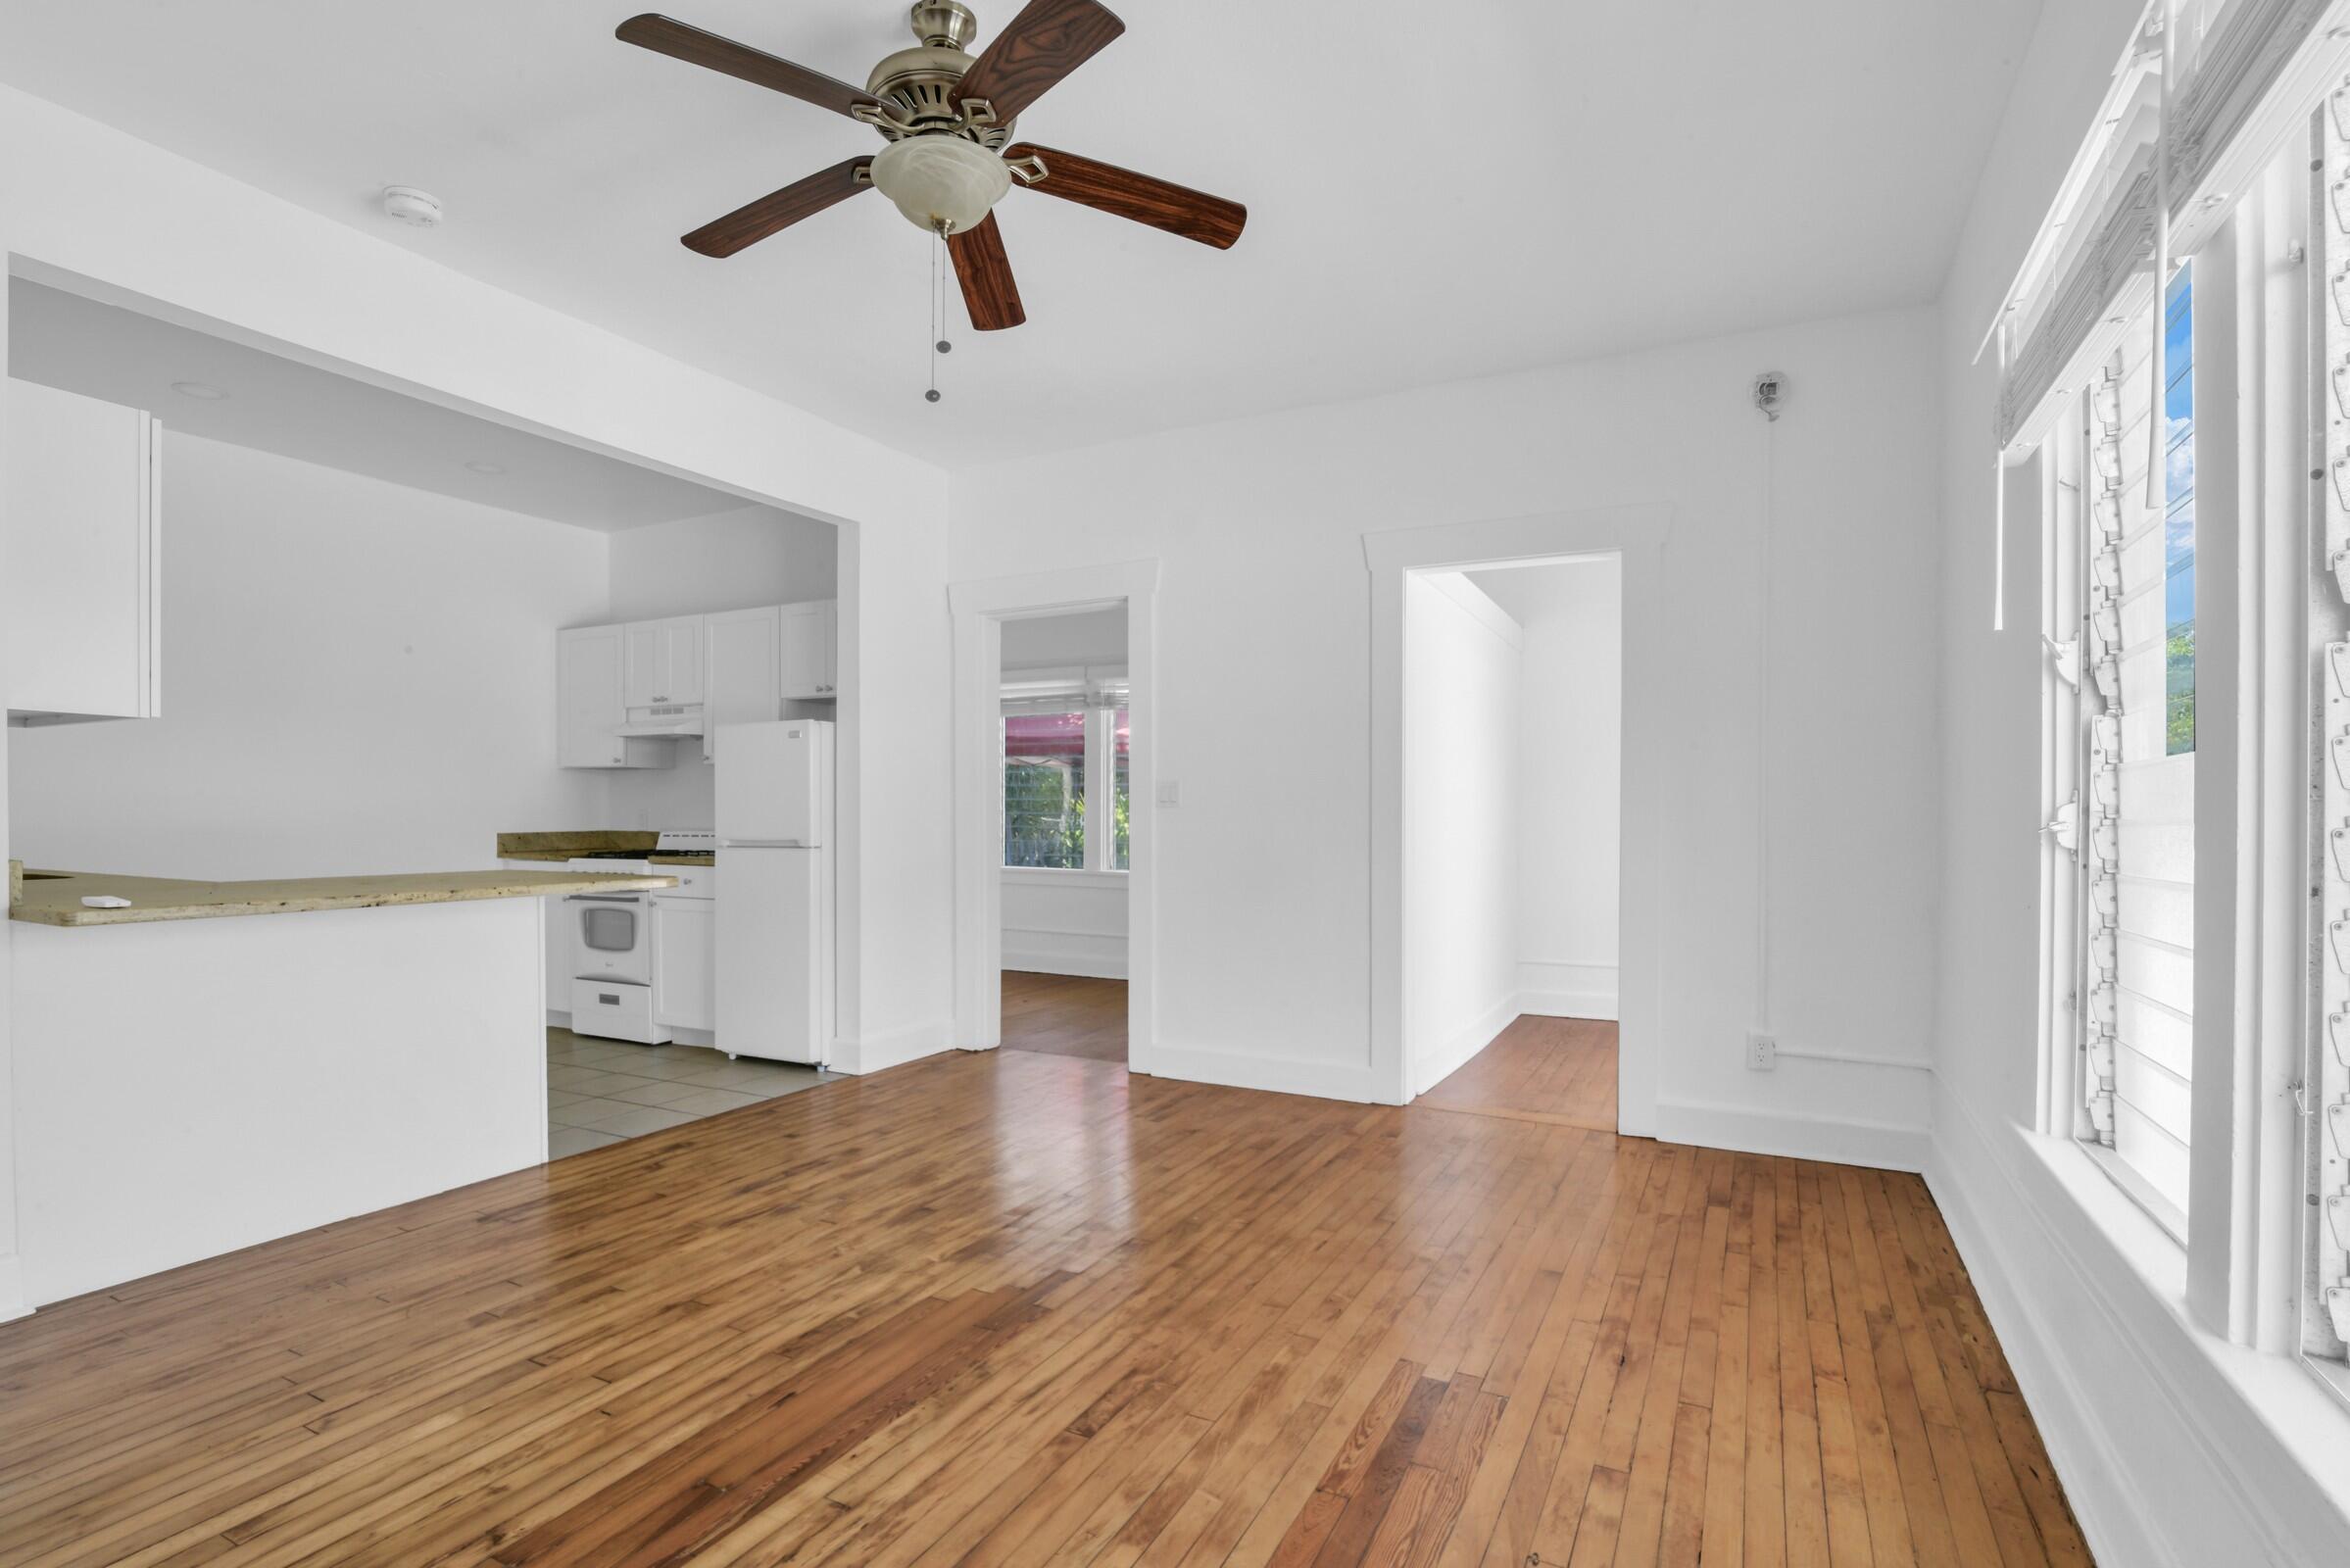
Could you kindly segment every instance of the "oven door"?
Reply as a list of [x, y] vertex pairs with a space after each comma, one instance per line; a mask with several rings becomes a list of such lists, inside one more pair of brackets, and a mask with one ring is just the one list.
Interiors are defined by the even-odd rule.
[[564, 900], [573, 951], [573, 973], [580, 978], [606, 979], [643, 985], [651, 983], [652, 972], [649, 902], [635, 894], [578, 894]]

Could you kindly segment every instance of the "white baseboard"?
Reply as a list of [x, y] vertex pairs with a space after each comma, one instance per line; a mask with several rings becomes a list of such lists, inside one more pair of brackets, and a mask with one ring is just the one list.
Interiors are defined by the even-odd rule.
[[849, 1075], [859, 1075], [878, 1071], [953, 1050], [953, 1032], [950, 1020], [938, 1019], [855, 1041], [844, 1039], [836, 1040], [827, 1071]]
[[1093, 944], [1079, 944], [1046, 934], [1005, 930], [1000, 965], [1005, 970], [1082, 977], [1124, 980], [1129, 977], [1124, 938], [1115, 939], [1113, 951], [1102, 951]]
[[1371, 1092], [1371, 1071], [1366, 1063], [1346, 1064], [1159, 1045], [1131, 1055], [1133, 1070], [1170, 1079], [1358, 1102], [1370, 1102], [1379, 1098]]
[[1502, 998], [1458, 1030], [1435, 1052], [1433, 1058], [1414, 1068], [1411, 1092], [1416, 1098], [1467, 1063], [1521, 1014], [1520, 1001], [1515, 995]]
[[25, 1296], [21, 1258], [13, 1253], [0, 1257], [0, 1324], [30, 1315], [33, 1310]]
[[546, 1012], [546, 1021], [549, 1026], [567, 1030], [570, 1026], [571, 1013], [567, 1010], [549, 1008]]
[[[1929, 1183], [2096, 1559], [2104, 1564], [2186, 1568], [2218, 1563], [2294, 1565], [2350, 1561], [2350, 1417], [2289, 1359], [2231, 1346], [2188, 1323], [2183, 1307], [2183, 1267], [2172, 1243], [2078, 1152], [2013, 1127], [1985, 1128], [1952, 1093], [1939, 1094]], [[2144, 1271], [2148, 1259], [2168, 1259], [2171, 1278], [2159, 1280]]]
[[1660, 1100], [1656, 1107], [1656, 1136], [1660, 1141], [1740, 1152], [1904, 1171], [1924, 1170], [1930, 1152], [1931, 1134], [1926, 1128], [1852, 1119], [1803, 1116], [1736, 1106]]
[[1617, 965], [1524, 960], [1518, 965], [1519, 1008], [1525, 1014], [1614, 1021], [1620, 1017]]

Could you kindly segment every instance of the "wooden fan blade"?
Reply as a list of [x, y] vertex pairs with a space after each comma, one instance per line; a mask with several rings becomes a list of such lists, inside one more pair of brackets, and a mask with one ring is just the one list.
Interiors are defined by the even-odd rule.
[[947, 241], [973, 327], [981, 332], [1019, 326], [1026, 318], [995, 217], [992, 213], [980, 224], [964, 232], [950, 234]]
[[1230, 248], [1240, 237], [1248, 213], [1242, 204], [1058, 150], [1022, 142], [1004, 150], [1007, 162], [1033, 156], [1041, 160], [1047, 174], [1030, 188], [1155, 227], [1220, 249]]
[[615, 36], [622, 41], [749, 81], [847, 116], [857, 106], [875, 103], [870, 94], [839, 79], [657, 14], [643, 14], [625, 21], [615, 30]]
[[725, 258], [868, 187], [857, 175], [872, 160], [861, 155], [801, 179], [682, 236], [681, 243], [704, 256]]
[[993, 41], [964, 75], [955, 95], [960, 99], [986, 99], [993, 108], [999, 123], [1008, 122], [1125, 30], [1122, 21], [1095, 0], [1032, 0]]

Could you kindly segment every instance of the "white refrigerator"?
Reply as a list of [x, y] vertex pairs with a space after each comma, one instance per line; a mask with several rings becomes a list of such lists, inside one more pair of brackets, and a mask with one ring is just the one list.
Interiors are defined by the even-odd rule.
[[726, 1054], [822, 1066], [830, 1057], [834, 1027], [833, 724], [827, 720], [788, 719], [722, 725], [715, 768], [716, 857], [721, 893], [715, 924], [715, 1043]]

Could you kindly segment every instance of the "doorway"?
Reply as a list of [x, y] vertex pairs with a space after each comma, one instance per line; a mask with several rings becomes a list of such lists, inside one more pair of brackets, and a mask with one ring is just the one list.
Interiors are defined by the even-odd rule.
[[1613, 1131], [1617, 1124], [1618, 915], [1621, 853], [1622, 560], [1610, 553], [1468, 570], [1428, 568], [1406, 574], [1404, 615], [1404, 851], [1414, 895], [1405, 909], [1405, 1058], [1415, 1104]]
[[1155, 562], [1137, 562], [957, 583], [951, 588], [955, 643], [955, 1045], [968, 1051], [998, 1047], [1114, 1062], [1148, 1073], [1152, 1046], [1155, 773], [1151, 740]]
[[[1671, 716], [1652, 699], [1664, 662], [1662, 603], [1671, 509], [1645, 505], [1382, 532], [1363, 540], [1371, 586], [1372, 761], [1371, 1076], [1375, 1098], [1401, 1104], [1433, 1090], [1449, 1097], [1653, 1137], [1661, 1052], [1657, 927], [1663, 823], [1658, 804]], [[1575, 729], [1553, 727], [1545, 776], [1524, 784], [1523, 626], [1496, 599], [1537, 583], [1533, 573], [1556, 566], [1601, 574], [1581, 580], [1595, 602], [1565, 622], [1604, 642], [1613, 621], [1615, 690]], [[1519, 796], [1531, 796], [1538, 831], [1578, 824], [1589, 836], [1548, 856], [1573, 859], [1535, 889], [1532, 915], [1520, 906]], [[1579, 771], [1573, 791], [1556, 778], [1560, 755], [1589, 757], [1613, 706], [1615, 829], [1606, 831], [1604, 759]], [[1594, 846], [1613, 838], [1613, 900]], [[1447, 653], [1427, 617], [1432, 608], [1451, 617]], [[1445, 1083], [1493, 1046], [1503, 1048], [1467, 1078]], [[1571, 891], [1579, 924], [1550, 896]], [[1497, 814], [1512, 826], [1496, 834], [1478, 825]], [[1594, 652], [1567, 649], [1565, 660], [1590, 664]]]
[[1004, 1049], [1127, 1063], [1128, 882], [1131, 860], [1131, 714], [1127, 668], [1128, 612], [1123, 605], [1004, 620], [999, 636], [1004, 811], [999, 905], [1002, 1044]]

